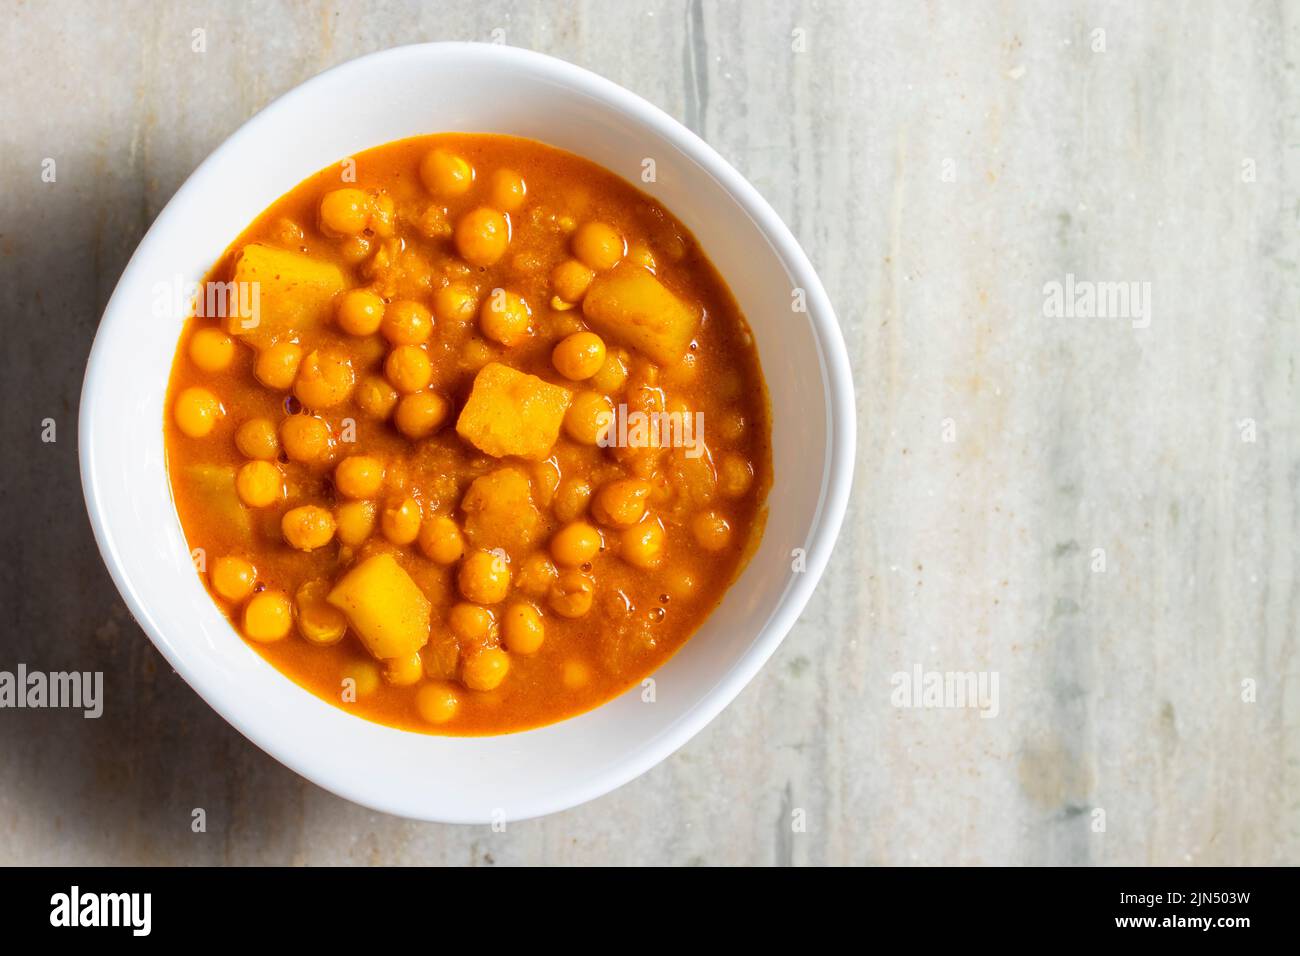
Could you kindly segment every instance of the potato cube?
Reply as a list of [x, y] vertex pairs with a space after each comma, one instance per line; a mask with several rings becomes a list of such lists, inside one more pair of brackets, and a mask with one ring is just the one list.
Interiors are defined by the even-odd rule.
[[232, 281], [223, 290], [210, 285], [202, 290], [203, 309], [218, 312], [228, 333], [241, 338], [259, 350], [278, 341], [313, 331], [331, 319], [333, 297], [347, 285], [342, 271], [334, 264], [297, 253], [258, 244], [249, 244], [242, 249], [235, 260]]
[[494, 457], [517, 456], [533, 460], [546, 459], [555, 442], [571, 398], [570, 390], [498, 363], [489, 363], [478, 372], [469, 398], [459, 417], [456, 428], [461, 437], [485, 453]]
[[471, 483], [460, 504], [465, 515], [464, 532], [475, 549], [488, 550], [503, 549], [512, 557], [520, 560], [540, 534], [542, 517], [532, 498], [530, 480], [517, 468], [506, 467], [478, 477]]
[[364, 560], [349, 570], [328, 594], [327, 601], [345, 614], [352, 628], [372, 655], [381, 660], [396, 658], [407, 659], [427, 643], [430, 631], [431, 604], [417, 584], [389, 553], [380, 553]]
[[649, 270], [629, 261], [625, 261], [613, 269], [596, 277], [583, 300], [583, 312], [589, 324], [605, 337], [640, 351], [662, 365], [677, 363], [686, 352], [698, 328], [701, 316], [698, 307], [685, 303], [670, 291]]
[[210, 516], [219, 526], [235, 535], [246, 537], [250, 535], [251, 529], [248, 509], [243, 506], [236, 491], [235, 482], [235, 467], [231, 465], [205, 464], [187, 466], [186, 471], [189, 487], [193, 489], [205, 515]]

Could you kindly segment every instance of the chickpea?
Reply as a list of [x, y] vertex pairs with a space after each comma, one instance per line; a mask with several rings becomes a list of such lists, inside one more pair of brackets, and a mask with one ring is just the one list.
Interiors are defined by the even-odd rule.
[[301, 347], [293, 342], [281, 342], [270, 346], [258, 353], [254, 363], [254, 376], [267, 388], [280, 391], [286, 391], [293, 385], [303, 354]]
[[365, 191], [355, 188], [343, 188], [326, 193], [322, 198], [319, 211], [322, 231], [331, 236], [347, 236], [359, 234], [366, 228], [372, 210], [372, 199]]
[[465, 194], [473, 184], [475, 176], [473, 167], [463, 158], [445, 149], [435, 148], [425, 155], [420, 164], [420, 178], [431, 195], [441, 198], [451, 198]]
[[509, 590], [510, 574], [506, 560], [502, 554], [480, 550], [469, 553], [461, 564], [457, 579], [459, 590], [466, 600], [476, 604], [491, 605], [499, 603], [504, 600]]
[[336, 526], [332, 514], [325, 508], [314, 505], [305, 505], [288, 510], [282, 517], [281, 526], [283, 537], [290, 546], [300, 551], [311, 551], [324, 546], [333, 540]]
[[599, 370], [591, 378], [589, 384], [594, 388], [606, 394], [613, 394], [622, 390], [629, 376], [628, 358], [627, 353], [622, 350], [615, 352], [607, 352], [605, 361]]
[[422, 520], [421, 506], [415, 498], [407, 497], [398, 501], [391, 502], [384, 510], [380, 519], [382, 532], [387, 540], [396, 545], [406, 545], [415, 541], [419, 533]]
[[552, 353], [552, 362], [557, 371], [567, 378], [576, 381], [587, 379], [596, 374], [604, 365], [606, 358], [606, 347], [601, 337], [587, 330], [569, 335], [557, 344]]
[[564, 417], [563, 424], [565, 432], [573, 439], [581, 444], [596, 445], [606, 436], [613, 421], [613, 412], [612, 405], [606, 397], [596, 392], [584, 391], [575, 395]]
[[574, 690], [578, 689], [589, 683], [591, 675], [589, 666], [580, 660], [570, 660], [565, 662], [562, 672], [562, 682], [567, 689]]
[[230, 556], [216, 558], [209, 571], [209, 579], [213, 590], [221, 597], [232, 602], [240, 602], [251, 594], [256, 583], [256, 568], [249, 562], [241, 558]]
[[656, 261], [653, 253], [649, 246], [642, 242], [636, 242], [631, 245], [628, 252], [628, 258], [649, 271], [654, 272], [656, 268]]
[[427, 206], [414, 222], [415, 227], [421, 235], [429, 239], [447, 239], [451, 237], [452, 231], [451, 225], [447, 218], [447, 208], [435, 202]]
[[420, 345], [431, 337], [433, 325], [432, 314], [424, 305], [411, 300], [397, 300], [387, 306], [379, 329], [392, 345]]
[[340, 328], [348, 334], [356, 336], [368, 336], [378, 331], [385, 313], [384, 299], [371, 289], [358, 288], [346, 292], [338, 301], [336, 320]]
[[648, 497], [652, 489], [650, 482], [639, 479], [621, 479], [604, 484], [596, 496], [593, 506], [593, 514], [601, 523], [617, 528], [628, 528], [640, 522], [646, 511]]
[[524, 180], [517, 172], [507, 169], [500, 169], [493, 173], [489, 183], [489, 195], [491, 204], [505, 212], [514, 212], [521, 208], [526, 200], [527, 188]]
[[558, 571], [545, 553], [537, 551], [523, 561], [517, 577], [517, 586], [524, 593], [539, 599], [546, 596], [558, 576]]
[[579, 520], [569, 524], [555, 534], [550, 545], [551, 554], [557, 564], [576, 567], [591, 561], [599, 552], [602, 545], [602, 541], [599, 531], [588, 523]]
[[592, 493], [592, 486], [585, 478], [571, 477], [563, 479], [557, 488], [552, 503], [552, 510], [559, 520], [566, 523], [576, 520], [586, 512]]
[[753, 468], [749, 461], [738, 455], [729, 453], [722, 458], [719, 470], [719, 487], [724, 495], [730, 497], [741, 497], [748, 491], [752, 484], [754, 477]]
[[382, 191], [375, 199], [375, 207], [370, 220], [370, 228], [378, 237], [387, 238], [393, 236], [396, 231], [396, 202], [391, 195]]
[[310, 643], [317, 646], [329, 646], [341, 641], [347, 629], [347, 621], [342, 611], [331, 605], [326, 600], [330, 587], [330, 583], [322, 579], [315, 579], [304, 583], [295, 593], [295, 605], [297, 626], [300, 634]]
[[291, 460], [302, 463], [311, 463], [318, 462], [325, 458], [331, 449], [331, 437], [328, 425], [322, 420], [313, 416], [302, 414], [286, 416], [280, 427], [280, 441], [287, 455]]
[[660, 243], [666, 256], [673, 262], [680, 262], [685, 256], [688, 249], [686, 240], [674, 230], [672, 234], [661, 239]]
[[378, 666], [371, 659], [357, 659], [349, 663], [342, 672], [343, 700], [347, 702], [353, 702], [357, 699], [374, 693], [379, 687], [381, 678]]
[[666, 570], [665, 590], [673, 600], [685, 600], [691, 597], [698, 586], [698, 581], [695, 573], [688, 568], [675, 566]]
[[737, 411], [732, 411], [722, 416], [720, 428], [720, 433], [724, 439], [734, 442], [739, 440], [744, 433], [747, 426], [745, 416]]
[[429, 391], [422, 391], [402, 397], [397, 406], [394, 423], [400, 433], [412, 440], [417, 440], [427, 437], [437, 431], [447, 419], [450, 409], [449, 402], [438, 393]]
[[555, 295], [565, 302], [576, 304], [583, 299], [594, 277], [594, 272], [581, 262], [575, 259], [568, 259], [556, 265], [551, 274], [551, 285]]
[[235, 482], [237, 494], [242, 503], [249, 507], [265, 507], [282, 498], [284, 493], [282, 474], [277, 466], [267, 461], [256, 460], [247, 463], [240, 467], [236, 473]]
[[502, 628], [505, 646], [512, 654], [531, 655], [541, 648], [544, 638], [544, 626], [540, 613], [532, 605], [522, 602], [515, 602], [508, 606], [504, 613]]
[[376, 457], [357, 454], [343, 459], [336, 467], [334, 473], [335, 488], [345, 497], [357, 499], [372, 498], [379, 490], [383, 482], [385, 471], [383, 464]]
[[433, 304], [433, 313], [438, 321], [449, 323], [466, 323], [472, 319], [477, 309], [477, 294], [472, 288], [460, 283], [450, 283], [437, 291], [434, 295]]
[[427, 352], [422, 347], [411, 345], [402, 345], [395, 348], [390, 352], [385, 362], [385, 376], [398, 392], [409, 393], [418, 391], [426, 387], [432, 379], [432, 364]]
[[538, 502], [544, 506], [551, 506], [561, 479], [558, 462], [553, 455], [551, 458], [535, 462], [532, 467], [532, 477], [534, 488], [534, 494]]
[[472, 690], [481, 691], [490, 691], [499, 686], [507, 675], [510, 665], [509, 657], [505, 651], [495, 647], [484, 647], [466, 656], [462, 668], [462, 679], [465, 685]]
[[447, 626], [455, 636], [465, 643], [478, 644], [486, 644], [495, 635], [496, 623], [493, 613], [488, 609], [475, 604], [461, 602], [452, 606], [448, 613]]
[[279, 455], [280, 445], [274, 424], [267, 418], [254, 418], [246, 421], [240, 425], [235, 434], [236, 447], [244, 456], [250, 459], [273, 460]]
[[621, 532], [619, 556], [626, 562], [638, 568], [649, 569], [657, 566], [661, 558], [666, 535], [661, 523], [656, 519], [650, 518]]
[[344, 237], [338, 246], [338, 252], [345, 262], [354, 265], [361, 263], [370, 256], [374, 248], [374, 244], [371, 238], [363, 234]]
[[300, 245], [305, 235], [303, 228], [294, 220], [287, 218], [282, 218], [276, 224], [273, 231], [273, 235], [278, 242], [284, 245]]
[[218, 328], [207, 326], [196, 331], [190, 338], [188, 352], [191, 362], [202, 371], [212, 373], [222, 371], [229, 367], [234, 360], [235, 346], [231, 337]]
[[464, 551], [464, 537], [453, 519], [444, 515], [435, 515], [423, 523], [418, 536], [418, 545], [422, 553], [428, 558], [438, 564], [449, 565], [460, 559]]
[[462, 365], [465, 369], [476, 372], [494, 359], [493, 348], [480, 338], [475, 337], [465, 342], [462, 348], [461, 359]]
[[281, 592], [266, 590], [253, 595], [244, 606], [242, 617], [243, 631], [246, 637], [257, 642], [267, 643], [277, 641], [287, 636], [293, 625], [292, 607], [288, 596]]
[[594, 600], [594, 582], [592, 578], [578, 571], [567, 571], [559, 575], [549, 590], [549, 605], [553, 611], [563, 617], [573, 619], [585, 616], [590, 610]]
[[455, 691], [450, 685], [443, 683], [430, 683], [421, 687], [416, 694], [416, 703], [417, 711], [424, 720], [435, 725], [440, 725], [448, 722], [455, 716], [459, 702]]
[[398, 402], [399, 395], [389, 382], [377, 376], [369, 375], [357, 387], [355, 398], [357, 404], [366, 415], [379, 420], [385, 420], [391, 415]]
[[510, 224], [508, 218], [500, 212], [486, 207], [480, 207], [464, 215], [456, 224], [454, 236], [457, 251], [464, 260], [474, 266], [485, 267], [495, 264], [505, 253], [510, 241]]
[[719, 513], [715, 511], [706, 511], [695, 515], [691, 522], [691, 530], [694, 538], [701, 548], [711, 551], [716, 551], [726, 547], [730, 539], [731, 527], [728, 521]]
[[626, 244], [621, 234], [610, 225], [600, 222], [588, 222], [579, 227], [572, 239], [574, 254], [580, 261], [591, 269], [597, 271], [610, 269], [622, 259], [626, 250]]
[[480, 309], [479, 321], [483, 336], [502, 345], [511, 346], [521, 343], [531, 335], [531, 310], [523, 298], [512, 292], [496, 289], [485, 299]]
[[298, 369], [293, 388], [294, 394], [304, 406], [314, 409], [330, 408], [344, 402], [350, 395], [354, 386], [355, 378], [350, 359], [344, 356], [325, 353], [319, 350], [313, 350], [304, 357]]
[[224, 416], [224, 409], [221, 403], [211, 391], [201, 387], [194, 386], [185, 389], [178, 395], [173, 411], [174, 420], [182, 433], [191, 438], [202, 438], [211, 433], [220, 419]]
[[424, 675], [423, 663], [418, 651], [408, 656], [388, 659], [383, 662], [383, 677], [390, 684], [394, 686], [410, 686], [420, 681]]
[[577, 313], [560, 308], [565, 305], [557, 297], [553, 297], [551, 304], [552, 313], [548, 317], [549, 331], [558, 336], [564, 337], [584, 330], [584, 326]]
[[373, 207], [368, 225], [375, 235], [385, 238], [392, 236], [395, 232], [396, 204], [392, 196], [386, 193], [381, 193], [374, 198]]
[[350, 547], [357, 547], [370, 537], [373, 532], [376, 521], [376, 506], [372, 501], [354, 500], [337, 505], [335, 509], [336, 534], [341, 543]]

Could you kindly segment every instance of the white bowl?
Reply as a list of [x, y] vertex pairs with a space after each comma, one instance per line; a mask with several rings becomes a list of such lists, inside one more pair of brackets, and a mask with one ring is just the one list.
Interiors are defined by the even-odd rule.
[[[378, 810], [424, 820], [476, 823], [527, 818], [568, 808], [619, 787], [665, 758], [715, 717], [761, 668], [799, 616], [826, 564], [845, 511], [854, 457], [854, 400], [845, 346], [823, 286], [791, 233], [749, 183], [693, 133], [649, 103], [600, 77], [552, 57], [499, 45], [444, 43], [400, 47], [345, 63], [294, 89], [246, 123], [200, 166], [164, 209], [137, 249], [105, 310], [89, 360], [80, 407], [80, 464], [88, 511], [105, 562], [133, 614], [172, 666], [215, 709], [250, 740], [296, 772], [341, 796]], [[655, 673], [656, 701], [644, 704], [638, 688], [588, 713], [541, 729], [493, 737], [455, 738], [400, 731], [355, 717], [296, 686], [245, 645], [211, 600], [194, 572], [167, 482], [163, 436], [164, 394], [182, 323], [153, 314], [158, 283], [198, 282], [230, 242], [267, 206], [310, 174], [361, 150], [405, 137], [443, 131], [499, 132], [533, 138], [594, 160], [658, 198], [692, 230], [735, 294], [755, 333], [772, 400], [774, 483], [763, 544], [717, 610], [680, 652]], [[640, 182], [645, 158], [655, 159], [657, 182]], [[803, 290], [807, 312], [792, 309], [796, 287]], [[798, 572], [795, 548], [807, 555]]]

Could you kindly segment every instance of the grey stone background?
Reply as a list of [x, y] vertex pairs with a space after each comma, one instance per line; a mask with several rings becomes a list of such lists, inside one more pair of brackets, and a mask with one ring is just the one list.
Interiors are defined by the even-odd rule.
[[[0, 7], [0, 305], [3, 317], [0, 667], [104, 670], [108, 711], [96, 722], [59, 712], [0, 711], [0, 863], [798, 863], [1300, 863], [1300, 666], [1296, 633], [1300, 406], [1297, 402], [1300, 10], [1295, 3], [430, 2], [97, 4], [5, 1]], [[83, 369], [100, 313], [130, 253], [164, 203], [208, 152], [271, 99], [328, 66], [375, 49], [431, 39], [491, 40], [499, 28], [505, 42], [551, 53], [607, 75], [691, 125], [756, 184], [803, 242], [838, 308], [855, 373], [861, 430], [853, 506], [829, 571], [807, 613], [760, 677], [702, 735], [643, 778], [594, 803], [505, 831], [413, 824], [352, 806], [297, 778], [236, 734], [172, 673], [124, 610], [89, 535], [76, 468], [76, 408]], [[997, 672], [999, 714], [891, 706], [891, 674], [914, 669]], [[1151, 321], [1044, 317], [1044, 286], [1066, 278], [1151, 283]], [[57, 183], [40, 182], [43, 158], [57, 158]], [[39, 441], [43, 418], [56, 419], [57, 443]], [[193, 808], [206, 809], [208, 832], [191, 833]], [[206, 28], [207, 52], [191, 52], [191, 30]]]

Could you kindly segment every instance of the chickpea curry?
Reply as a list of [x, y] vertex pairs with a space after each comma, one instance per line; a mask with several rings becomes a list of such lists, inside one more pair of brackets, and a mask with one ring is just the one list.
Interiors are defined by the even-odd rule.
[[769, 408], [755, 342], [732, 296], [689, 232], [662, 207], [606, 169], [538, 142], [496, 135], [442, 134], [389, 143], [317, 173], [277, 201], [234, 242], [206, 279], [181, 336], [170, 382], [165, 423], [169, 476], [178, 515], [204, 584], [247, 642], [280, 671], [319, 697], [367, 719], [414, 731], [466, 735], [511, 732], [543, 725], [592, 709], [642, 680], [682, 646], [720, 600], [760, 538], [771, 471]]

